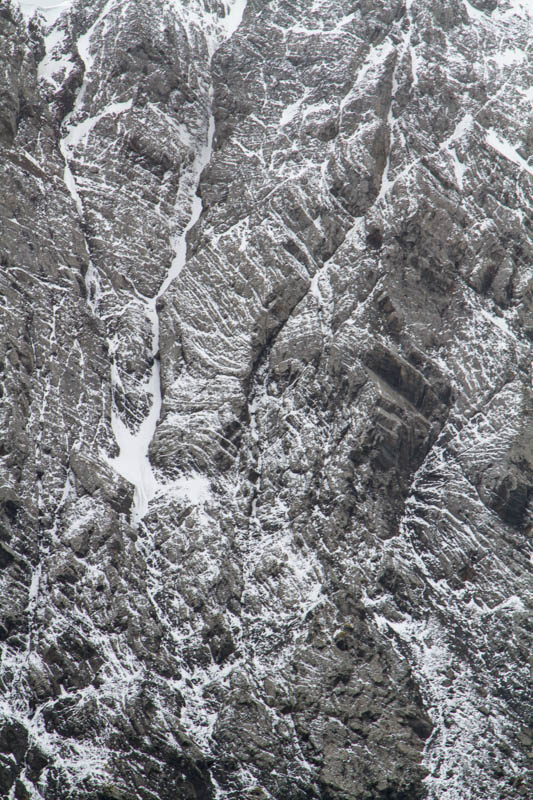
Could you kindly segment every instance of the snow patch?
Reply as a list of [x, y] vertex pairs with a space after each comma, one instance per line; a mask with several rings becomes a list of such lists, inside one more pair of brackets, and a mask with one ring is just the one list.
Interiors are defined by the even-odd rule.
[[[159, 361], [154, 358], [154, 363], [148, 384], [146, 388], [152, 397], [152, 403], [148, 414], [143, 421], [136, 432], [131, 432], [117, 412], [113, 411], [111, 420], [113, 432], [119, 449], [119, 455], [112, 459], [105, 457], [106, 462], [135, 487], [132, 516], [132, 521], [137, 522], [146, 514], [149, 502], [159, 487], [149, 460], [148, 451], [160, 412], [161, 402], [159, 367]], [[112, 366], [112, 383], [114, 387], [121, 384], [116, 366]], [[154, 327], [157, 320], [154, 307], [155, 320]]]
[[99, 121], [107, 116], [121, 114], [131, 109], [133, 101], [133, 99], [123, 102], [117, 102], [109, 104], [103, 111], [93, 117], [88, 118], [77, 124], [71, 125], [67, 136], [62, 140], [64, 145], [70, 150], [86, 141], [90, 133]]
[[225, 5], [226, 14], [223, 21], [223, 27], [225, 34], [225, 38], [230, 38], [241, 24], [248, 0], [234, 0], [234, 2], [228, 2], [226, 0]]
[[466, 170], [466, 166], [460, 161], [457, 155], [455, 148], [448, 148], [448, 151], [452, 157], [453, 161], [453, 167], [456, 180], [458, 186], [462, 191], [464, 187], [464, 174]]
[[510, 66], [517, 63], [521, 63], [526, 57], [525, 52], [519, 49], [507, 48], [506, 49], [495, 54], [494, 59], [500, 67]]
[[79, 195], [74, 177], [66, 159], [66, 154], [63, 149], [63, 142], [60, 142], [60, 149], [65, 159], [64, 178], [64, 182], [75, 204], [79, 215], [83, 216], [83, 209], [80, 196]]
[[211, 492], [209, 480], [205, 476], [198, 474], [188, 476], [184, 476], [178, 479], [171, 484], [165, 485], [163, 492], [166, 495], [171, 495], [179, 499], [184, 500], [194, 505], [203, 505], [211, 499]]
[[418, 72], [420, 60], [416, 52], [416, 48], [410, 45], [411, 69], [412, 78], [413, 82], [413, 86], [418, 84]]
[[317, 271], [313, 277], [310, 284], [310, 291], [313, 297], [314, 297], [320, 302], [322, 301], [322, 297], [319, 285], [320, 271]]
[[297, 115], [299, 111], [302, 104], [305, 100], [309, 93], [306, 93], [305, 95], [287, 106], [282, 113], [279, 122], [279, 128], [283, 127], [289, 124]]
[[36, 13], [40, 14], [45, 18], [47, 25], [52, 25], [71, 5], [74, 0], [40, 0], [40, 2], [35, 2], [35, 0], [18, 0], [20, 8], [24, 16], [29, 19]]
[[506, 9], [495, 9], [492, 15], [504, 20], [508, 20], [516, 15], [524, 19], [529, 19], [533, 18], [533, 0], [508, 0], [507, 7]]
[[467, 11], [470, 18], [475, 20], [479, 22], [484, 19], [486, 19], [486, 15], [482, 12], [474, 7], [468, 0], [463, 0], [463, 3]]
[[533, 175], [533, 167], [525, 159], [521, 157], [513, 146], [506, 140], [499, 137], [492, 127], [489, 130], [485, 140], [487, 144], [498, 152], [505, 158], [513, 163], [531, 175]]
[[514, 339], [516, 336], [509, 326], [506, 320], [494, 314], [490, 314], [489, 312], [484, 309], [480, 309], [480, 314], [488, 321], [499, 329], [505, 334], [510, 337]]
[[[44, 40], [45, 51], [45, 55], [38, 66], [38, 77], [53, 84], [57, 90], [74, 66], [70, 52], [64, 55], [60, 49], [65, 37], [65, 30], [60, 26], [53, 25]], [[58, 75], [58, 81], [54, 78]]]
[[457, 141], [462, 138], [465, 134], [471, 130], [473, 122], [473, 117], [471, 113], [466, 113], [456, 126], [453, 132], [447, 141], [448, 143]]

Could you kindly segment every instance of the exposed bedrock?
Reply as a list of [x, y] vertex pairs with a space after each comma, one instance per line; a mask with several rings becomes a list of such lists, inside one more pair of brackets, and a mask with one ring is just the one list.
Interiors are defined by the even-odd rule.
[[[512, 800], [533, 795], [532, 651], [532, 234], [531, 13], [523, 2], [490, 1], [215, 0], [78, 0], [51, 26], [23, 18], [12, 1], [0, 0], [0, 304], [0, 794], [11, 800], [231, 800]], [[139, 501], [143, 468], [153, 491]]]

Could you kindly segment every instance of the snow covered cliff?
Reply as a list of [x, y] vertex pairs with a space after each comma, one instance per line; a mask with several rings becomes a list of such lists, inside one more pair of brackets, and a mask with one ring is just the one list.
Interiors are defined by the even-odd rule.
[[533, 796], [532, 623], [533, 350], [533, 8], [527, 0], [90, 0], [32, 2], [0, 0], [0, 765], [0, 795], [11, 800], [242, 800], [514, 800]]

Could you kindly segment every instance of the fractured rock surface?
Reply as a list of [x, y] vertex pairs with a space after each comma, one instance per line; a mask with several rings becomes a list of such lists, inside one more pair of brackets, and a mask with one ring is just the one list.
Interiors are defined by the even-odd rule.
[[2, 309], [0, 347], [0, 795], [10, 798], [105, 800], [232, 798], [291, 800], [512, 800], [533, 795], [532, 641], [533, 305], [531, 212], [533, 169], [531, 9], [521, 0], [313, 0], [76, 0], [54, 21], [21, 14], [15, 2], [0, 0], [0, 272]]

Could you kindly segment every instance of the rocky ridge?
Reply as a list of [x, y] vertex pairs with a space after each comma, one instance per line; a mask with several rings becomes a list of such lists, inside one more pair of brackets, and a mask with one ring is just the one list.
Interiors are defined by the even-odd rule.
[[0, 789], [9, 798], [338, 798], [344, 800], [497, 800], [531, 795], [531, 515], [532, 458], [531, 16], [526, 2], [467, 0], [175, 2], [167, 0], [77, 2], [49, 29], [5, 0], [0, 4], [2, 196], [2, 441]]

